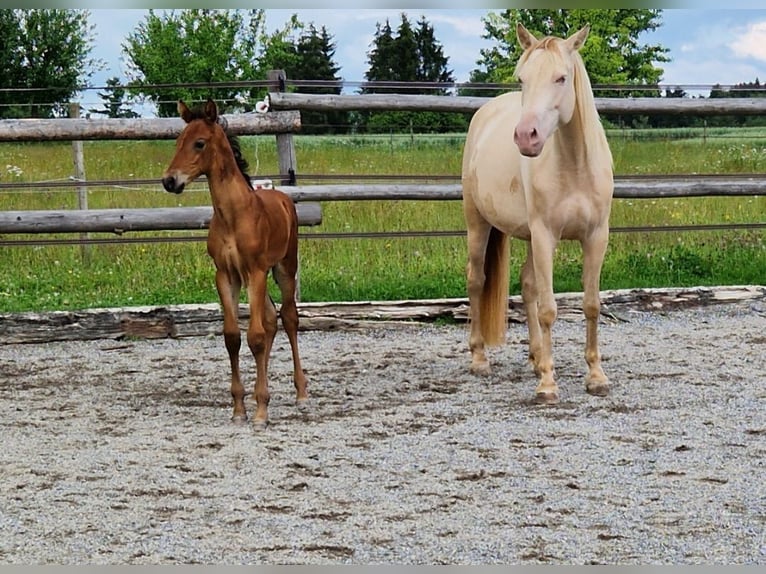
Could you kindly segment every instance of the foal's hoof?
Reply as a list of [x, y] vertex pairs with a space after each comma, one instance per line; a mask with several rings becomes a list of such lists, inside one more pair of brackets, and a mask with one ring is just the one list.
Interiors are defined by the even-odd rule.
[[246, 423], [247, 421], [247, 417], [244, 413], [239, 415], [233, 415], [231, 419], [232, 422], [236, 425], [242, 425]]
[[598, 382], [586, 383], [586, 392], [593, 396], [604, 397], [609, 395], [610, 391], [610, 387], [608, 382]]
[[559, 396], [557, 391], [537, 391], [535, 397], [535, 403], [542, 405], [556, 405], [559, 401]]
[[296, 406], [299, 412], [304, 413], [308, 412], [310, 409], [310, 402], [308, 398], [302, 398], [300, 399], [296, 399]]
[[252, 422], [253, 429], [257, 431], [266, 429], [268, 425], [268, 420], [266, 419], [256, 419], [254, 418]]

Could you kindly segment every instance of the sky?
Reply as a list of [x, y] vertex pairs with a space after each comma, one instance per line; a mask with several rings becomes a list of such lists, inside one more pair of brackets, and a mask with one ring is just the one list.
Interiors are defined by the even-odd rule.
[[[689, 9], [663, 8], [660, 29], [639, 36], [640, 43], [659, 44], [669, 49], [670, 62], [656, 64], [665, 70], [660, 83], [673, 88], [679, 85], [691, 95], [708, 95], [713, 84], [729, 85], [756, 80], [766, 81], [766, 9], [743, 8], [723, 9], [696, 8]], [[325, 26], [336, 44], [335, 62], [340, 66], [339, 76], [350, 82], [362, 82], [367, 68], [367, 56], [377, 24], [389, 19], [393, 30], [397, 28], [404, 11], [413, 25], [424, 15], [434, 30], [436, 39], [440, 42], [457, 82], [468, 82], [470, 72], [477, 67], [481, 49], [490, 47], [493, 42], [481, 38], [485, 30], [483, 19], [492, 9], [266, 9], [266, 24], [270, 31], [282, 27], [294, 12], [305, 25], [313, 22], [317, 28]], [[148, 11], [144, 9], [90, 9], [90, 22], [96, 25], [93, 57], [106, 61], [107, 67], [91, 79], [94, 86], [104, 86], [107, 78], [115, 76], [125, 81], [125, 69], [121, 46], [125, 39], [145, 17]], [[86, 103], [99, 104], [97, 95], [91, 92], [95, 101]], [[713, 4], [700, 1], [699, 6]]]

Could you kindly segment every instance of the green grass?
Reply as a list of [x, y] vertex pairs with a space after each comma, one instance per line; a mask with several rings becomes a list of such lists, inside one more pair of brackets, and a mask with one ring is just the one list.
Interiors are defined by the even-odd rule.
[[[217, 302], [212, 267], [203, 242], [75, 246], [0, 247], [0, 312]], [[459, 237], [361, 239], [305, 239], [301, 240], [301, 293], [303, 301], [382, 300], [465, 296], [465, 238]], [[612, 234], [602, 274], [602, 289], [702, 285], [766, 284], [766, 245], [761, 231]], [[616, 129], [609, 132], [616, 174], [735, 173], [766, 173], [766, 133], [752, 130], [717, 131], [656, 132], [653, 139], [632, 132], [629, 139]], [[295, 137], [299, 183], [303, 174], [405, 174], [426, 175], [459, 174], [463, 139], [461, 135], [401, 137]], [[89, 180], [152, 179], [158, 183], [117, 188], [88, 188], [89, 208], [190, 206], [210, 203], [205, 184], [196, 184], [180, 196], [164, 193], [159, 180], [174, 151], [172, 141], [148, 142], [84, 142], [85, 172]], [[351, 201], [323, 203], [323, 224], [317, 228], [303, 228], [302, 233], [428, 230], [460, 230], [464, 228], [460, 201]], [[613, 201], [611, 226], [764, 222], [766, 196]], [[0, 183], [60, 181], [72, 176], [72, 155], [70, 143], [14, 144], [1, 144]], [[9, 210], [76, 208], [76, 191], [41, 184], [33, 189], [0, 189], [0, 209]], [[580, 291], [580, 245], [565, 241], [557, 251], [554, 282], [557, 291]], [[254, 175], [275, 173], [277, 164], [274, 137], [243, 137], [243, 149]], [[513, 241], [511, 291], [518, 294], [518, 271], [526, 251], [523, 242]]]

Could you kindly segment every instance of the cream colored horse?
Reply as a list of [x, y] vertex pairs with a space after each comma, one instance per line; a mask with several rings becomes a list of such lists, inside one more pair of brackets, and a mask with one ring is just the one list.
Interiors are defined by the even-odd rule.
[[482, 375], [491, 372], [484, 345], [499, 345], [506, 339], [509, 280], [509, 235], [527, 241], [527, 259], [521, 271], [522, 294], [529, 332], [529, 359], [539, 380], [536, 390], [536, 402], [550, 404], [559, 400], [552, 353], [551, 330], [558, 314], [552, 279], [554, 252], [560, 240], [578, 240], [583, 248], [583, 309], [586, 320], [585, 358], [589, 369], [585, 381], [587, 393], [604, 397], [609, 391], [609, 382], [602, 369], [597, 334], [600, 309], [600, 273], [608, 241], [610, 208], [613, 192], [612, 156], [595, 106], [590, 82], [579, 52], [590, 30], [587, 25], [566, 39], [551, 37], [537, 39], [519, 23], [516, 37], [524, 50], [515, 70], [522, 87], [521, 91], [500, 95], [482, 106], [473, 116], [465, 142], [462, 171], [463, 204], [468, 236], [467, 288], [470, 306], [470, 331], [471, 371]]

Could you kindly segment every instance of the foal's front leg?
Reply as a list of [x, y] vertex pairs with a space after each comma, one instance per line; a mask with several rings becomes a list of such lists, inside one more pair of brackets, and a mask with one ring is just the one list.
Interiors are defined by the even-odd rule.
[[237, 423], [245, 422], [247, 417], [244, 402], [245, 391], [240, 378], [239, 355], [241, 344], [241, 337], [238, 319], [238, 302], [241, 285], [237, 279], [232, 280], [225, 271], [219, 269], [216, 273], [216, 285], [221, 303], [223, 315], [223, 335], [230, 362], [231, 376], [231, 393], [233, 400], [233, 411], [232, 420]]

